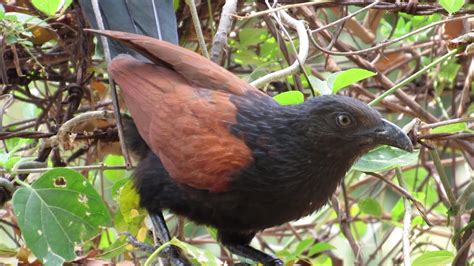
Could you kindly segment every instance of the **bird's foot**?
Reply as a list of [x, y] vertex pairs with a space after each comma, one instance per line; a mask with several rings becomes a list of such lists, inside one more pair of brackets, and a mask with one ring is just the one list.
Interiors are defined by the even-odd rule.
[[[284, 262], [281, 260], [276, 258], [269, 261], [264, 262], [263, 265], [266, 266], [284, 266]], [[238, 262], [240, 263], [235, 263], [234, 266], [250, 266], [251, 264], [243, 262]]]
[[[189, 261], [181, 256], [179, 251], [173, 246], [168, 246], [161, 251], [159, 255], [161, 257], [167, 259], [170, 265], [179, 266], [190, 266], [191, 264]], [[127, 242], [136, 248], [144, 251], [149, 253], [153, 253], [158, 247], [138, 241], [133, 235], [128, 232], [123, 232], [123, 234], [127, 236]]]
[[155, 246], [141, 242], [134, 237], [131, 233], [127, 232], [123, 232], [122, 234], [126, 236], [127, 236], [127, 242], [136, 248], [149, 253], [153, 253], [156, 248]]
[[284, 266], [284, 262], [281, 260], [277, 258], [275, 258], [269, 261], [265, 261], [264, 263], [264, 266]]

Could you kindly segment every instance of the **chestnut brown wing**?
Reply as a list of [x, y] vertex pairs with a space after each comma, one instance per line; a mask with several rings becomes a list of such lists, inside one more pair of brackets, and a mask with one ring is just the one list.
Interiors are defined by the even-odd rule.
[[194, 86], [207, 88], [213, 90], [219, 90], [231, 93], [237, 95], [244, 95], [246, 92], [251, 91], [263, 96], [265, 94], [230, 72], [224, 68], [216, 64], [194, 52], [173, 44], [146, 36], [123, 32], [102, 30], [92, 30], [88, 29], [87, 31], [100, 34], [122, 42], [140, 53], [156, 64], [161, 65], [173, 70]]
[[248, 165], [252, 160], [251, 151], [242, 140], [229, 133], [229, 126], [236, 123], [237, 108], [230, 100], [231, 94], [221, 91], [212, 90], [196, 86], [177, 73], [164, 67], [142, 62], [125, 55], [115, 58], [109, 68], [111, 75], [122, 89], [124, 99], [142, 137], [155, 154], [158, 155], [171, 177], [179, 183], [188, 185], [195, 188], [209, 190], [214, 192], [225, 191], [232, 175]]

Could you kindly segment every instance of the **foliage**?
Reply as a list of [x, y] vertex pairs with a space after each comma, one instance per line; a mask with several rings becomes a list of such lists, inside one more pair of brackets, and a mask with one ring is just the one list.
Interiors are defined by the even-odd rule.
[[[43, 263], [57, 265], [64, 262], [91, 263], [131, 262], [131, 258], [145, 258], [150, 256], [130, 245], [122, 232], [128, 232], [142, 242], [154, 243], [146, 211], [142, 209], [120, 149], [115, 121], [93, 119], [76, 125], [66, 141], [54, 146], [57, 129], [78, 114], [94, 110], [111, 110], [109, 84], [103, 52], [93, 37], [82, 30], [87, 26], [77, 1], [39, 0], [9, 2], [0, 0], [0, 87], [0, 137], [2, 141], [0, 156], [0, 200], [4, 195], [3, 185], [17, 186], [12, 201], [5, 204], [0, 212], [0, 263]], [[358, 257], [367, 265], [401, 264], [405, 259], [401, 243], [402, 231], [408, 227], [412, 265], [446, 265], [456, 260], [467, 263], [473, 254], [471, 249], [465, 256], [461, 251], [472, 233], [473, 196], [468, 194], [452, 217], [447, 212], [454, 209], [446, 195], [451, 193], [458, 202], [474, 176], [468, 160], [472, 153], [474, 107], [472, 103], [473, 84], [469, 84], [469, 56], [467, 51], [417, 75], [413, 81], [376, 106], [385, 118], [399, 125], [407, 125], [414, 117], [423, 120], [409, 133], [412, 139], [423, 144], [412, 154], [390, 147], [379, 147], [360, 158], [346, 176], [343, 189], [338, 190], [336, 197], [340, 206], [326, 205], [318, 212], [286, 225], [268, 229], [251, 244], [282, 257], [288, 265], [305, 262], [315, 265], [353, 264]], [[461, 0], [441, 0], [426, 11], [387, 12], [380, 9], [366, 10], [342, 24], [311, 34], [315, 42], [326, 50], [310, 45], [308, 58], [299, 72], [268, 84], [262, 89], [282, 105], [300, 104], [313, 97], [331, 94], [349, 95], [368, 102], [448, 52], [445, 44], [463, 34], [459, 23], [469, 24], [466, 19], [450, 22], [418, 32], [416, 30], [473, 10], [473, 5]], [[236, 20], [230, 31], [224, 66], [250, 82], [292, 64], [300, 44], [297, 34], [289, 27], [282, 28], [275, 20], [258, 17]], [[179, 248], [197, 265], [218, 265], [229, 257], [216, 243], [216, 229], [199, 226], [166, 212], [169, 228], [176, 237], [162, 246], [173, 245]], [[296, 9], [290, 15], [303, 20], [311, 31], [345, 16], [342, 1], [336, 6], [315, 5], [316, 9]], [[210, 48], [221, 14], [223, 1], [202, 1], [198, 8], [205, 39]], [[173, 0], [182, 46], [199, 51], [188, 6], [182, 1]], [[394, 179], [396, 169], [401, 171], [404, 180], [398, 184], [407, 195], [371, 175], [373, 171], [387, 179]], [[411, 221], [404, 223], [406, 196], [423, 207], [413, 208]], [[237, 14], [250, 14], [262, 6], [244, 0]], [[351, 52], [378, 46], [396, 38], [403, 41], [361, 53]], [[429, 156], [428, 147], [440, 153], [441, 163]], [[346, 5], [350, 14], [363, 7]], [[441, 171], [446, 173], [447, 183], [443, 181]], [[327, 51], [345, 53], [331, 56]], [[362, 248], [356, 253], [355, 243]]]

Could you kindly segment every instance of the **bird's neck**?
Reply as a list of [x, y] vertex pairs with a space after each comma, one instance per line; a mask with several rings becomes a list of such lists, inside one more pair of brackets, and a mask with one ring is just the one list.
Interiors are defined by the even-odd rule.
[[[337, 147], [323, 141], [313, 139], [307, 135], [309, 129], [307, 113], [303, 104], [296, 106], [274, 106], [270, 108], [262, 108], [258, 110], [243, 110], [242, 114], [249, 114], [254, 117], [244, 116], [234, 128], [234, 132], [243, 137], [253, 152], [253, 163], [242, 174], [245, 178], [240, 180], [242, 187], [251, 187], [257, 191], [259, 187], [264, 191], [272, 191], [276, 193], [295, 194], [307, 193], [300, 198], [307, 200], [315, 195], [319, 195], [323, 198], [327, 198], [335, 189], [357, 156], [354, 151], [349, 150], [345, 151], [343, 146], [340, 150], [333, 150]], [[249, 105], [249, 109], [254, 108]]]

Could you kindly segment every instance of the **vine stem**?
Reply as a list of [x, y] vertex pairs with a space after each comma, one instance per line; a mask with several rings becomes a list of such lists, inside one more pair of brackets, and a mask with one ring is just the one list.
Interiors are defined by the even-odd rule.
[[171, 245], [171, 242], [166, 242], [156, 249], [147, 259], [144, 264], [144, 266], [151, 266], [155, 258], [156, 257], [157, 257], [160, 252], [161, 252], [167, 247]]
[[442, 164], [441, 165], [441, 160], [438, 153], [436, 149], [432, 149], [428, 151], [433, 160], [439, 176], [444, 189], [448, 198], [449, 204], [449, 209], [454, 210], [456, 213], [457, 205], [457, 201], [455, 197], [451, 187], [449, 183], [449, 180], [447, 176], [444, 168]]
[[438, 58], [415, 73], [405, 79], [388, 90], [383, 93], [375, 99], [371, 101], [368, 105], [373, 106], [379, 103], [386, 97], [392, 94], [423, 74], [433, 67], [443, 62], [460, 51], [461, 48], [457, 48], [450, 51], [444, 55]]

